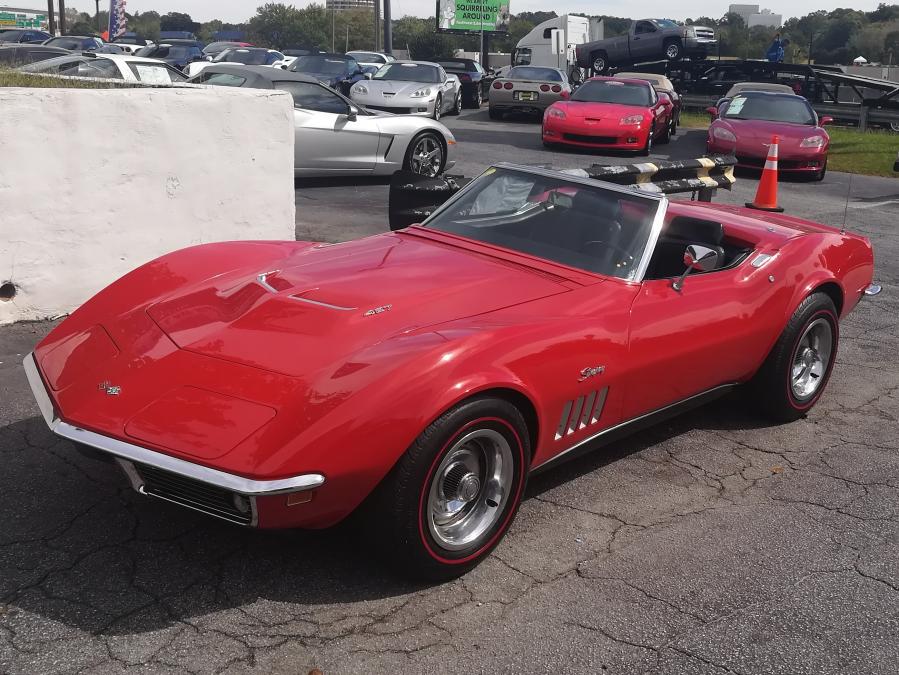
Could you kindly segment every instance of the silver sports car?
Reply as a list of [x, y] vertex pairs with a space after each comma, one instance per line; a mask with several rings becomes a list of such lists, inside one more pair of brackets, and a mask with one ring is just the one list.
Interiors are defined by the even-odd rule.
[[370, 80], [358, 82], [351, 87], [350, 94], [353, 101], [371, 110], [378, 110], [397, 114], [427, 116], [438, 121], [443, 113], [458, 114], [462, 106], [462, 87], [457, 76], [448, 74], [439, 64], [427, 62], [394, 61], [381, 67]]
[[425, 176], [435, 176], [455, 165], [452, 157], [456, 143], [454, 136], [445, 126], [434, 120], [417, 117], [393, 115], [366, 110], [321, 83], [314, 77], [270, 67], [223, 64], [211, 64], [189, 82], [200, 84], [282, 90], [290, 93], [294, 98], [295, 138], [295, 176], [360, 175], [389, 175], [400, 169], [410, 170]]

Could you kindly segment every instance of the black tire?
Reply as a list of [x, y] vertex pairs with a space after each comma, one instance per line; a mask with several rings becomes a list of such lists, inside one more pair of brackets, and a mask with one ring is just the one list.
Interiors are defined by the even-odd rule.
[[483, 102], [483, 94], [482, 89], [479, 83], [472, 94], [469, 98], [469, 104], [472, 108], [476, 109], [480, 109]]
[[[446, 146], [444, 141], [438, 132], [428, 130], [420, 133], [415, 136], [409, 144], [404, 157], [403, 168], [405, 170], [430, 177], [434, 177], [441, 174], [445, 168], [446, 160]], [[432, 167], [437, 171], [429, 171], [423, 174], [419, 169], [416, 163], [412, 160], [420, 143], [425, 141], [429, 141], [440, 149], [440, 159], [437, 166]]]
[[679, 118], [680, 116], [679, 111], [675, 116], [673, 125], [671, 133], [672, 136], [676, 135], [677, 131], [678, 126], [679, 127], [680, 123]]
[[824, 164], [821, 169], [821, 170], [813, 174], [812, 180], [816, 182], [824, 181], [823, 180], [826, 174], [827, 168], [827, 160], [825, 160]]
[[[839, 324], [837, 311], [831, 298], [823, 292], [817, 292], [808, 296], [796, 309], [763, 365], [752, 381], [751, 386], [758, 405], [766, 416], [777, 422], [792, 422], [802, 417], [817, 403], [824, 391], [829, 380], [837, 352], [839, 337]], [[794, 385], [798, 383], [794, 375], [794, 366], [799, 364], [807, 335], [820, 329], [822, 333], [829, 331], [831, 343], [825, 364], [821, 366], [817, 375], [806, 380], [814, 385], [814, 390], [803, 396], [798, 394]], [[812, 349], [820, 356], [823, 349]]]
[[663, 46], [663, 51], [667, 60], [672, 61], [676, 61], [681, 59], [683, 55], [683, 49], [680, 41], [676, 39], [670, 39], [665, 42]]
[[673, 120], [669, 120], [666, 124], [664, 133], [659, 137], [658, 142], [660, 144], [666, 144], [670, 142], [672, 132]]
[[457, 93], [453, 108], [450, 110], [449, 114], [452, 115], [457, 116], [461, 113], [463, 105], [462, 100], [462, 93], [460, 89]]
[[636, 152], [640, 156], [648, 156], [652, 153], [653, 145], [654, 127], [650, 129], [645, 146], [640, 150]]
[[596, 75], [600, 75], [606, 73], [609, 67], [607, 54], [602, 50], [591, 55], [591, 65], [593, 70]]
[[[485, 558], [500, 541], [514, 519], [527, 483], [530, 450], [527, 426], [520, 411], [508, 401], [490, 397], [480, 397], [463, 402], [442, 415], [424, 430], [378, 487], [365, 507], [370, 524], [366, 530], [391, 567], [397, 567], [408, 576], [435, 581], [455, 578], [469, 571]], [[508, 478], [503, 490], [488, 490], [470, 479], [466, 488], [479, 491], [465, 503], [450, 520], [449, 526], [439, 524], [433, 510], [450, 485], [460, 497], [464, 481], [475, 474], [468, 463], [454, 463], [453, 459], [469, 451], [469, 446], [486, 458], [503, 446], [509, 449], [491, 473], [486, 469], [492, 465], [485, 459], [483, 476], [496, 476], [498, 465], [504, 467], [499, 475]], [[454, 546], [444, 539], [444, 527], [457, 527], [462, 541]], [[465, 525], [479, 523], [471, 531], [472, 540], [465, 545]], [[452, 474], [461, 467], [464, 477]], [[490, 486], [500, 485], [503, 480], [493, 480]], [[466, 436], [476, 439], [460, 443]]]
[[438, 94], [435, 103], [434, 111], [432, 117], [435, 121], [439, 121], [441, 117], [442, 113], [442, 107], [443, 103], [442, 94]]
[[488, 112], [490, 119], [495, 120], [503, 120], [503, 114], [500, 110], [490, 107]]

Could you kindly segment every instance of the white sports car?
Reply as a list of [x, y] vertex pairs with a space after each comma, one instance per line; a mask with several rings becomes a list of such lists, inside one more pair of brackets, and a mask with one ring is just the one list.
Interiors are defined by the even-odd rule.
[[186, 78], [184, 74], [160, 60], [123, 54], [97, 54], [90, 52], [75, 53], [25, 65], [18, 69], [24, 72], [52, 74], [62, 76], [106, 79], [157, 85], [184, 82]]
[[456, 141], [450, 130], [435, 120], [407, 115], [394, 115], [369, 110], [349, 100], [311, 76], [263, 66], [242, 66], [234, 64], [211, 64], [189, 82], [199, 84], [281, 90], [289, 92], [294, 98], [295, 138], [295, 176], [367, 175], [389, 175], [402, 168], [431, 178], [452, 167]]
[[397, 114], [426, 116], [438, 120], [444, 113], [458, 114], [462, 107], [462, 87], [457, 75], [449, 75], [439, 64], [428, 62], [417, 62], [395, 61], [382, 66], [369, 80], [357, 82], [349, 89], [352, 100], [369, 109], [390, 112]]
[[195, 61], [188, 64], [185, 71], [189, 78], [198, 74], [212, 63], [231, 63], [249, 65], [272, 66], [278, 65], [285, 59], [285, 55], [278, 51], [264, 48], [242, 47], [233, 47], [224, 50], [209, 60]]

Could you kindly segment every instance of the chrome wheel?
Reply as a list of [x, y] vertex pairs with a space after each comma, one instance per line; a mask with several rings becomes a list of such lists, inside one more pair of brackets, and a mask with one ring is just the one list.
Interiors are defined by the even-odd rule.
[[508, 441], [502, 434], [491, 429], [477, 429], [466, 434], [453, 445], [434, 472], [429, 490], [425, 516], [430, 534], [441, 548], [453, 551], [467, 548], [491, 530], [501, 517], [514, 486], [514, 471], [512, 450]]
[[442, 104], [443, 106], [442, 98], [439, 94], [435, 101], [435, 105], [433, 117], [434, 120], [437, 121], [440, 119], [442, 112]]
[[809, 399], [815, 395], [824, 381], [833, 351], [834, 338], [832, 326], [826, 319], [820, 318], [809, 324], [799, 341], [793, 361], [791, 372], [791, 387], [794, 397], [801, 401]]
[[680, 47], [677, 43], [671, 42], [666, 48], [665, 53], [668, 60], [674, 60], [678, 58], [680, 54]]
[[437, 176], [442, 168], [443, 162], [443, 149], [439, 140], [432, 135], [427, 134], [416, 140], [412, 149], [410, 159], [410, 170], [422, 176], [433, 177]]

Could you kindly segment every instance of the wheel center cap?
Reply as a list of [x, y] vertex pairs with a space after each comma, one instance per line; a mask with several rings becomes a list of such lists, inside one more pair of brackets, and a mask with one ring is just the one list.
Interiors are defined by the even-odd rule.
[[468, 473], [460, 481], [458, 489], [458, 496], [460, 500], [467, 502], [471, 501], [476, 497], [480, 490], [481, 483], [477, 476], [472, 473]]

